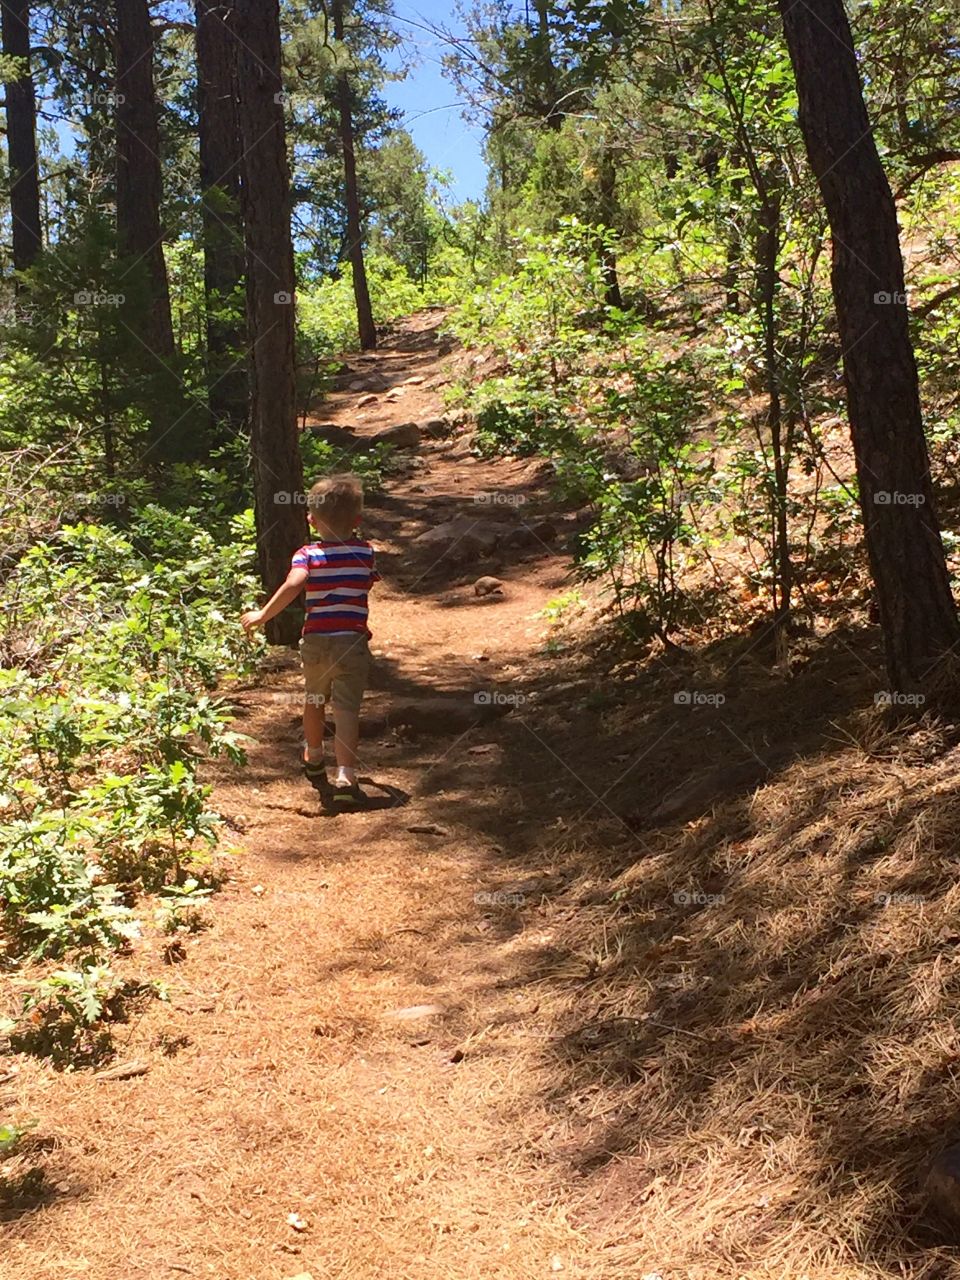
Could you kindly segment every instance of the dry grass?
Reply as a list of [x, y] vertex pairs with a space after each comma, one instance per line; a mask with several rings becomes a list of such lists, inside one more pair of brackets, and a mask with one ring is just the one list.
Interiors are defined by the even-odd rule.
[[960, 895], [955, 874], [960, 806], [959, 750], [948, 751], [930, 763], [875, 758], [852, 747], [796, 762], [753, 796], [725, 803], [679, 829], [644, 832], [644, 844], [619, 875], [609, 875], [610, 853], [591, 840], [561, 846], [555, 868], [577, 866], [576, 878], [542, 909], [542, 938], [556, 958], [539, 1016], [546, 1033], [541, 1074], [562, 1122], [565, 1140], [551, 1154], [588, 1187], [577, 1222], [605, 1233], [611, 1275], [848, 1277], [951, 1274], [957, 1254], [925, 1217], [920, 1185], [928, 1158], [956, 1133], [960, 1043], [954, 1015], [960, 984]]

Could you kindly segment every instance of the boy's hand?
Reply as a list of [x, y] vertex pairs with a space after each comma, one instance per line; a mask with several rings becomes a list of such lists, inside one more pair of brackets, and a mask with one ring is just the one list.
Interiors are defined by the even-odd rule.
[[257, 627], [263, 624], [264, 620], [263, 614], [264, 610], [252, 610], [243, 614], [240, 620], [244, 630], [248, 632]]

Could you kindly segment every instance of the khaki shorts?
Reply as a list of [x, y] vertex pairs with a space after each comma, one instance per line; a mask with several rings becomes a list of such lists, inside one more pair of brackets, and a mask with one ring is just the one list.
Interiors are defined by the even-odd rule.
[[354, 712], [359, 711], [366, 685], [370, 657], [367, 637], [361, 633], [337, 635], [311, 633], [302, 637], [299, 645], [304, 674], [307, 698], [322, 704], [330, 703], [336, 708]]

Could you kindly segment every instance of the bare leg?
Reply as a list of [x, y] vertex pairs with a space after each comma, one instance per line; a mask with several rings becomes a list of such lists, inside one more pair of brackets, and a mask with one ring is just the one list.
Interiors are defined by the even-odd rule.
[[314, 761], [322, 759], [323, 753], [325, 718], [325, 705], [314, 696], [308, 695], [305, 699], [303, 710], [303, 727], [307, 750], [307, 758]]
[[334, 746], [337, 766], [356, 771], [357, 766], [357, 748], [359, 740], [359, 711], [346, 711], [338, 706], [335, 710], [336, 733]]

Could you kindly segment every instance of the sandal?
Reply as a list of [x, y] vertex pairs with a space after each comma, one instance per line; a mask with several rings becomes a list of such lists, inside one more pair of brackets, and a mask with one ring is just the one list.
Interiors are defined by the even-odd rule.
[[321, 759], [317, 761], [309, 761], [304, 755], [302, 759], [303, 771], [306, 778], [316, 790], [329, 791], [330, 785], [327, 775], [325, 762]]

